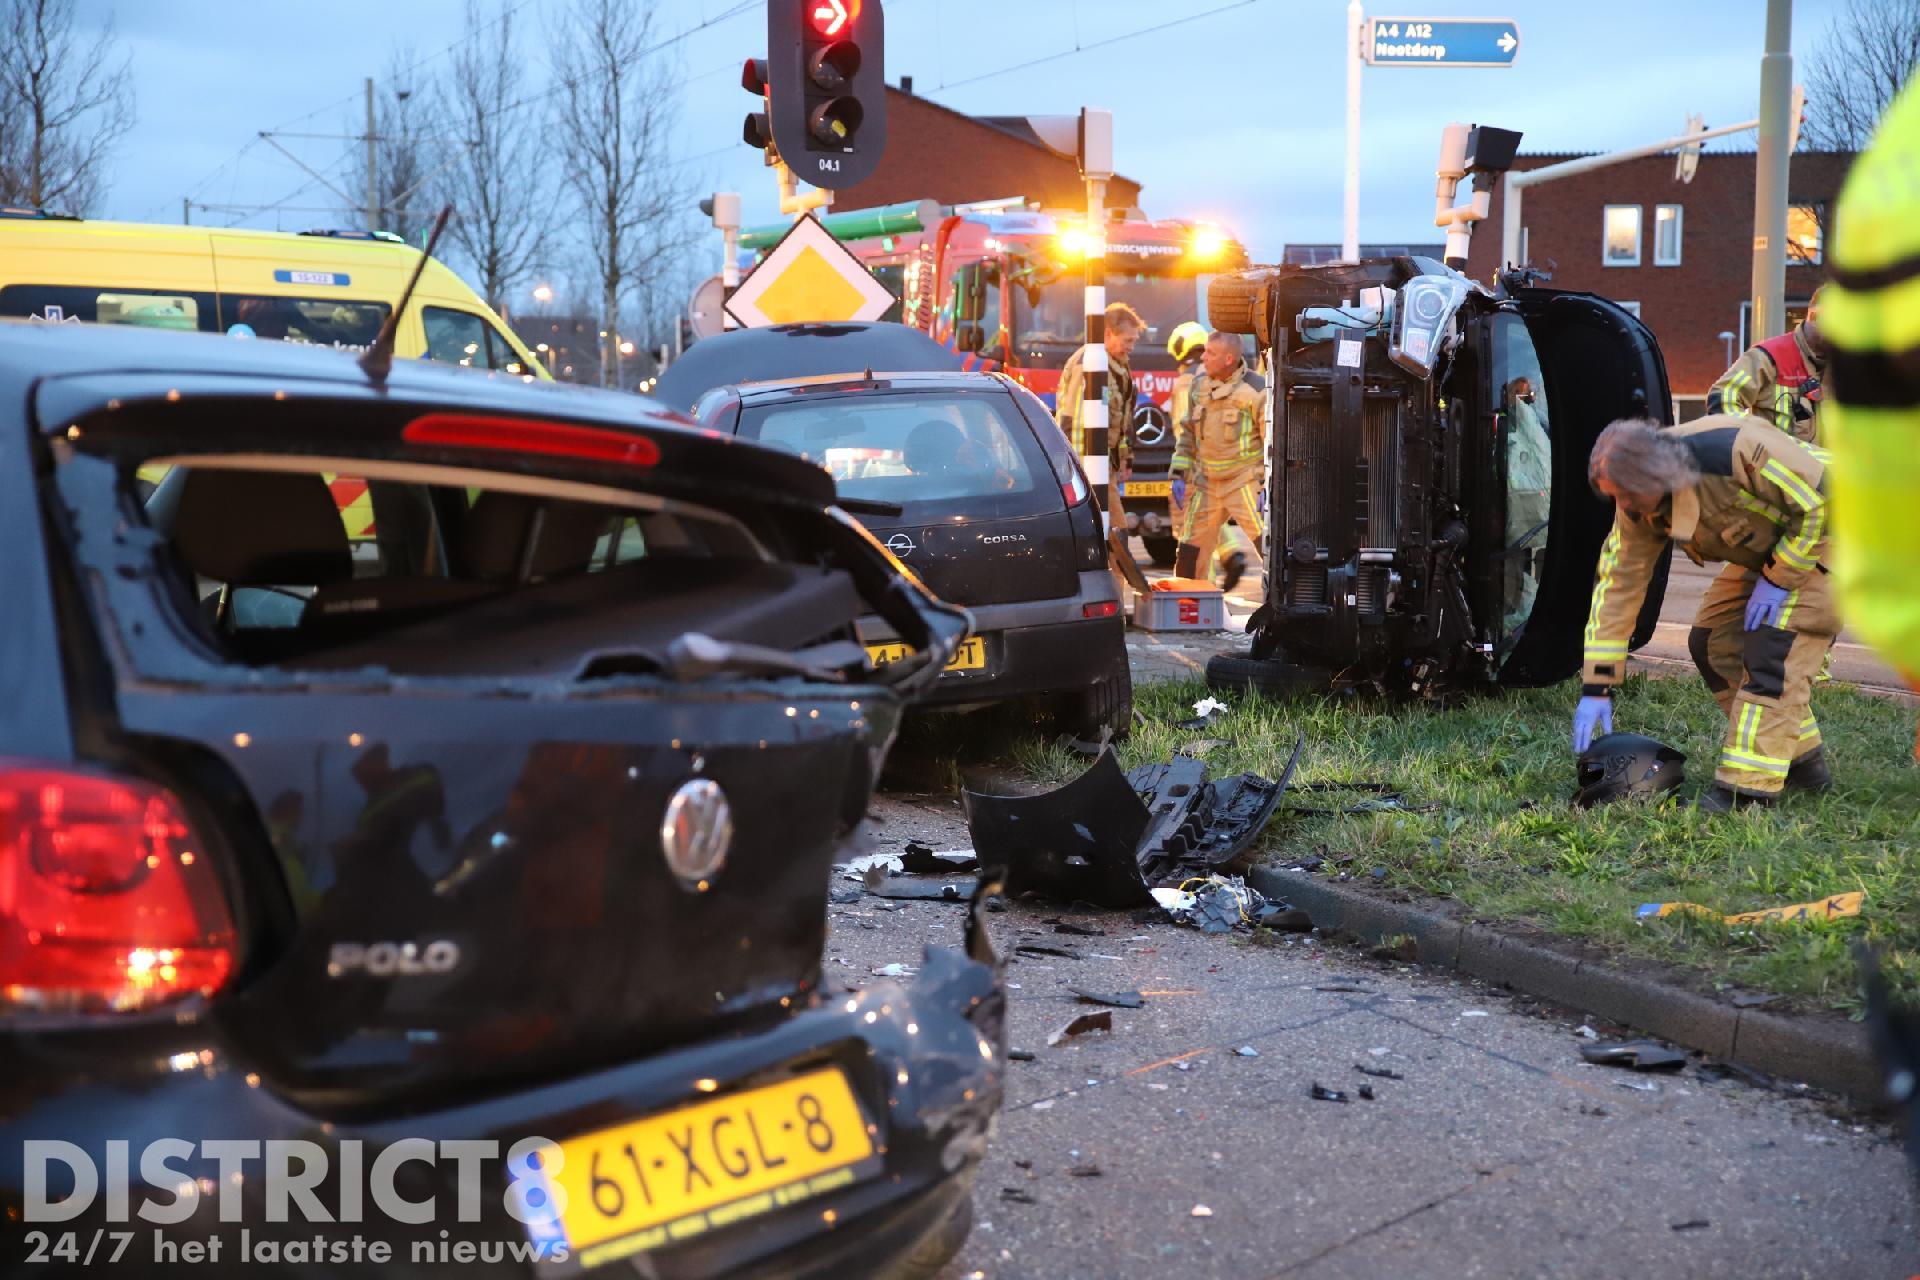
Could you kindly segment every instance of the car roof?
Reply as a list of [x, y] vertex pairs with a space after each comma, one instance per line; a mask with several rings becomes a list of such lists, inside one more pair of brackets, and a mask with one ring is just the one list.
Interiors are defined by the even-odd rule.
[[839, 373], [736, 384], [727, 389], [749, 405], [787, 399], [803, 399], [826, 393], [895, 392], [927, 392], [1006, 391], [1010, 382], [1001, 374], [979, 371], [932, 372], [910, 371], [906, 372], [876, 372], [870, 375]]
[[[685, 417], [640, 396], [419, 360], [396, 359], [384, 384], [375, 389], [353, 354], [302, 344], [197, 333], [161, 332], [131, 327], [0, 321], [0, 405], [24, 403], [36, 383], [42, 387], [41, 410], [47, 412], [46, 388], [62, 388], [59, 409], [64, 421], [100, 406], [105, 397], [154, 398], [230, 397], [253, 393], [266, 396], [283, 383], [295, 386], [305, 399], [329, 397], [424, 404], [546, 419], [568, 419], [676, 438], [674, 452], [695, 465], [751, 470], [763, 483], [787, 486], [804, 500], [832, 501], [832, 481], [819, 467], [784, 452], [697, 427]], [[42, 422], [43, 429], [58, 429], [60, 422]]]
[[665, 403], [686, 411], [706, 392], [717, 387], [825, 375], [853, 376], [869, 369], [955, 371], [962, 369], [962, 358], [911, 326], [886, 322], [848, 322], [791, 324], [736, 330], [697, 341], [662, 374], [652, 394]]

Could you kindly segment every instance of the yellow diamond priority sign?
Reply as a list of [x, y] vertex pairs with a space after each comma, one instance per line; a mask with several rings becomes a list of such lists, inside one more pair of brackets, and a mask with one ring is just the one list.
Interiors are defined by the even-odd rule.
[[725, 307], [745, 328], [802, 322], [870, 321], [879, 319], [896, 301], [894, 295], [810, 213], [802, 217], [742, 282]]

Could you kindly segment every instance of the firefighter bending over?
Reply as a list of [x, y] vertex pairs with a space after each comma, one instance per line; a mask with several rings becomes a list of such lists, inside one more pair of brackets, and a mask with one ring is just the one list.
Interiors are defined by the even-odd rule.
[[1697, 803], [1704, 810], [1723, 812], [1744, 804], [1770, 803], [1784, 790], [1822, 790], [1831, 783], [1810, 701], [1811, 686], [1840, 627], [1828, 576], [1828, 518], [1823, 463], [1806, 446], [1762, 420], [1721, 414], [1667, 430], [1645, 420], [1615, 422], [1600, 435], [1591, 454], [1589, 476], [1596, 492], [1615, 501], [1617, 518], [1600, 554], [1584, 646], [1583, 694], [1574, 717], [1574, 750], [1583, 752], [1597, 733], [1612, 731], [1612, 690], [1624, 676], [1628, 645], [1648, 584], [1670, 538], [1698, 564], [1719, 560], [1725, 566], [1702, 600], [1688, 643], [1694, 662], [1730, 722], [1714, 785]]
[[1198, 574], [1201, 550], [1215, 545], [1229, 516], [1252, 541], [1256, 561], [1264, 531], [1257, 503], [1264, 479], [1266, 449], [1262, 395], [1247, 382], [1240, 337], [1217, 331], [1209, 337], [1202, 359], [1203, 372], [1192, 385], [1187, 411], [1176, 423], [1176, 445], [1169, 469], [1176, 485], [1189, 485], [1179, 535], [1180, 543], [1175, 574], [1190, 579]]
[[1708, 390], [1706, 414], [1749, 415], [1770, 423], [1803, 442], [1818, 446], [1822, 444], [1819, 411], [1829, 351], [1818, 321], [1820, 292], [1815, 290], [1803, 322], [1790, 333], [1765, 340], [1748, 349]]

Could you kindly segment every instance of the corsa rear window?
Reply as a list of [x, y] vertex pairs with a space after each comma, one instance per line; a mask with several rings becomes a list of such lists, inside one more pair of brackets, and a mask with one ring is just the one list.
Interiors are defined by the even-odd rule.
[[835, 394], [819, 398], [746, 407], [738, 434], [816, 462], [832, 473], [841, 496], [898, 504], [911, 518], [936, 518], [947, 515], [1002, 516], [1038, 514], [1062, 507], [1059, 489], [1034, 433], [1005, 392], [978, 394], [903, 391], [895, 393]]

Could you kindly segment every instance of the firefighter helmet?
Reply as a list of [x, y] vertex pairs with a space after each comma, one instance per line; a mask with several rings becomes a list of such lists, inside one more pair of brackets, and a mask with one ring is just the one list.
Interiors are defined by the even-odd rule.
[[1581, 808], [1625, 797], [1657, 798], [1679, 786], [1683, 778], [1684, 754], [1651, 738], [1631, 733], [1611, 733], [1594, 741], [1578, 760], [1578, 790], [1573, 798]]
[[1183, 363], [1195, 356], [1206, 343], [1209, 334], [1205, 327], [1194, 321], [1186, 321], [1175, 327], [1168, 342], [1168, 352], [1177, 363]]

